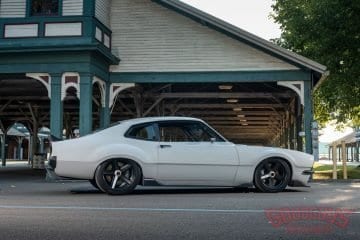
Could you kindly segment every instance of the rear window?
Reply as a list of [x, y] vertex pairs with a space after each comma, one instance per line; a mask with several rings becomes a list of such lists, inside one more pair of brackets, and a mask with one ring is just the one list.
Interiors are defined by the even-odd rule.
[[155, 129], [152, 123], [147, 125], [140, 125], [131, 127], [125, 135], [125, 137], [132, 138], [140, 140], [155, 141], [157, 140]]

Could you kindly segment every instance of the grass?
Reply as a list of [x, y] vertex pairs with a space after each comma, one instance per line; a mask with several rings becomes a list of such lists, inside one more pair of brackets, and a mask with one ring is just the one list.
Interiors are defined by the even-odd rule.
[[[332, 179], [332, 175], [333, 165], [327, 165], [318, 163], [314, 163], [313, 170], [316, 172], [312, 175], [314, 180], [325, 179]], [[347, 166], [348, 178], [349, 179], [360, 179], [360, 165], [356, 166]], [[343, 179], [343, 167], [338, 165], [337, 168], [337, 175], [338, 179]]]

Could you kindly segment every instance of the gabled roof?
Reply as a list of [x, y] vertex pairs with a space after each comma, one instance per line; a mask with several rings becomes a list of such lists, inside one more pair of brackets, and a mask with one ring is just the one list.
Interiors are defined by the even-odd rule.
[[7, 133], [7, 135], [12, 136], [24, 137], [28, 136], [24, 133], [13, 127], [9, 129]]
[[356, 141], [356, 133], [355, 131], [341, 138], [337, 139], [337, 140], [332, 142], [330, 145], [336, 145], [334, 144], [338, 145], [341, 144], [342, 140], [343, 141], [346, 143], [355, 143]]
[[154, 0], [157, 2], [165, 6], [181, 13], [186, 16], [198, 21], [213, 28], [227, 33], [245, 41], [253, 45], [295, 64], [296, 64], [314, 71], [322, 75], [322, 74], [326, 73], [327, 67], [309, 59], [278, 46], [268, 41], [246, 31], [227, 22], [202, 11], [185, 3], [178, 0]]

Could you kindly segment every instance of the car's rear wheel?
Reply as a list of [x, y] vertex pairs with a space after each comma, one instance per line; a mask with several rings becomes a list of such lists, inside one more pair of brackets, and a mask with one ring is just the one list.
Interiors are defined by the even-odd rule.
[[291, 177], [291, 170], [288, 164], [285, 160], [277, 158], [271, 158], [265, 160], [258, 165], [255, 171], [254, 178], [254, 183], [256, 188], [263, 192], [280, 192], [284, 190], [287, 186], [290, 181]]
[[118, 195], [127, 194], [133, 191], [140, 181], [141, 175], [141, 171], [139, 166], [134, 162], [130, 160], [124, 159], [112, 159], [101, 164], [97, 169], [95, 175], [95, 179], [96, 183], [100, 190], [109, 194], [114, 195]]

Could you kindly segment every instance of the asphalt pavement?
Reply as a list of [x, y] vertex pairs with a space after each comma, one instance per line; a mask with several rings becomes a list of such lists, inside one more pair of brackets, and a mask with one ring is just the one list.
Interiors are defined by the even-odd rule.
[[110, 196], [100, 192], [85, 181], [71, 181], [45, 182], [45, 172], [39, 170], [35, 171], [25, 168], [9, 167], [0, 169], [0, 240], [10, 240], [24, 239], [28, 240], [59, 239], [171, 239], [337, 239], [360, 239], [360, 183], [352, 182], [323, 182], [311, 183], [311, 188], [289, 188], [284, 193], [266, 194], [251, 189], [217, 188], [137, 188], [133, 194], [124, 196]]

